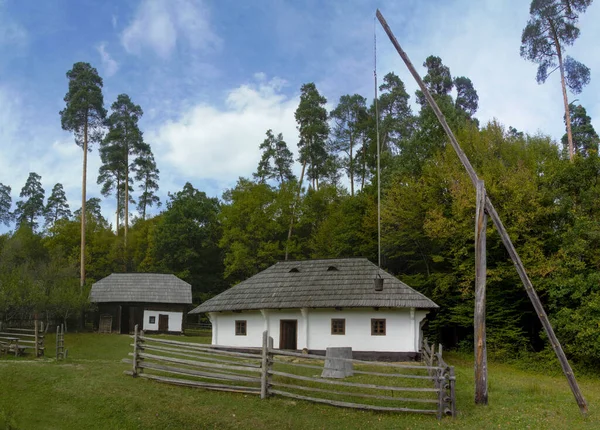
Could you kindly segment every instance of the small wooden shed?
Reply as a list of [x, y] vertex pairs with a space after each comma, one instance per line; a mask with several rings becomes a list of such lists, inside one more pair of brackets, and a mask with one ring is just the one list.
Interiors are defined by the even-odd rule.
[[[126, 334], [133, 332], [136, 324], [145, 331], [167, 333], [182, 333], [184, 317], [192, 301], [191, 285], [172, 274], [140, 273], [114, 273], [93, 284], [90, 294], [90, 301], [97, 304], [98, 308], [94, 319], [96, 328], [100, 328], [102, 321], [104, 326], [109, 322], [111, 332]], [[106, 332], [106, 326], [102, 331]]]

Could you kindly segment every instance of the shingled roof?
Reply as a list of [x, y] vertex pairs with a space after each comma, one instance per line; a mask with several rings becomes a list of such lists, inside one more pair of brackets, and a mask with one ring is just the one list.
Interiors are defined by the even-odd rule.
[[172, 274], [138, 273], [114, 273], [93, 284], [90, 294], [90, 301], [95, 303], [114, 302], [167, 303], [184, 304], [192, 304], [191, 285]]
[[[213, 298], [208, 300], [189, 313], [221, 311], [297, 308], [371, 307], [393, 308], [391, 307], [439, 308], [434, 302], [391, 275], [382, 270], [365, 258], [351, 258], [347, 259], [332, 259], [279, 262]], [[384, 280], [383, 291], [374, 291], [374, 278], [379, 274]]]

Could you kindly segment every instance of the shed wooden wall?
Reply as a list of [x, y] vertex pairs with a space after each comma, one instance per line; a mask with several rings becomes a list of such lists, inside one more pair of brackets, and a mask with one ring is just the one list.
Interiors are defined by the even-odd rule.
[[[182, 304], [148, 303], [142, 303], [116, 302], [114, 303], [99, 303], [98, 308], [94, 316], [94, 329], [98, 330], [100, 315], [107, 314], [112, 315], [112, 333], [120, 333], [122, 326], [127, 333], [132, 333], [136, 324], [143, 328], [144, 318], [144, 312], [150, 310], [172, 312], [179, 312], [183, 313], [183, 323], [185, 323], [188, 307], [188, 305]], [[129, 315], [128, 321], [122, 321], [122, 314]], [[126, 308], [126, 312], [121, 312], [122, 308]]]

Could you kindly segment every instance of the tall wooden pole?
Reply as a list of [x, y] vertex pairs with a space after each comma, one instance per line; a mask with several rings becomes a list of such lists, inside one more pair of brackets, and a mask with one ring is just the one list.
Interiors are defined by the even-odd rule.
[[487, 372], [486, 324], [486, 238], [487, 216], [485, 212], [485, 198], [486, 194], [483, 180], [478, 180], [477, 185], [476, 213], [475, 224], [475, 299], [474, 322], [475, 363], [474, 367], [475, 373], [475, 403], [480, 404], [487, 405], [488, 401]]
[[[545, 331], [559, 361], [575, 398], [582, 413], [587, 413], [588, 408], [569, 363], [548, 319], [547, 315], [529, 278], [522, 262], [504, 226], [489, 197], [485, 196], [485, 207], [496, 228], [513, 262]], [[381, 12], [377, 10], [377, 17], [393, 45], [416, 81], [447, 135], [455, 151], [470, 177], [475, 188], [478, 178], [470, 162], [455, 137], [442, 113], [416, 70], [407, 55], [403, 50], [393, 34]]]

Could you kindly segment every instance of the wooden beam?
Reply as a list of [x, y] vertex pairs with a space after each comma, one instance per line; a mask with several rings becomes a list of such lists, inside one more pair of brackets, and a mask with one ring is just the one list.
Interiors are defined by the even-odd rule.
[[474, 322], [475, 363], [474, 367], [475, 375], [475, 403], [479, 404], [488, 405], [487, 367], [486, 328], [486, 240], [487, 215], [485, 212], [485, 200], [486, 194], [483, 180], [478, 180], [477, 185], [476, 214], [475, 221], [475, 299]]
[[388, 407], [346, 402], [331, 400], [327, 399], [304, 396], [280, 390], [272, 390], [273, 394], [297, 399], [326, 404], [339, 407], [378, 411], [383, 412], [409, 412], [429, 414], [434, 414], [438, 411], [431, 410], [396, 407]]
[[[485, 206], [487, 211], [497, 229], [523, 283], [527, 293], [542, 324], [560, 363], [581, 412], [585, 414], [588, 410], [587, 404], [579, 387], [571, 367], [556, 336], [540, 301], [527, 274], [524, 266], [503, 224], [490, 199], [486, 195]], [[451, 130], [444, 116], [408, 57], [396, 39], [381, 12], [378, 9], [376, 15], [388, 37], [416, 81], [450, 140], [450, 142], [470, 177], [473, 184], [476, 188], [478, 178], [471, 164]]]

